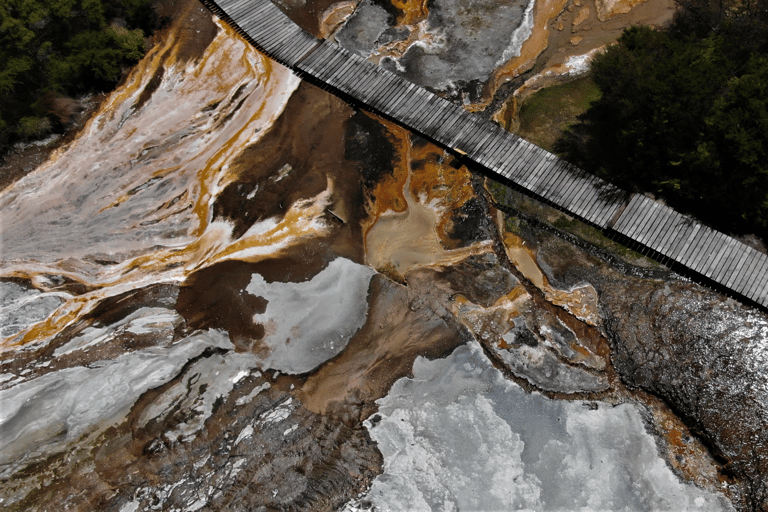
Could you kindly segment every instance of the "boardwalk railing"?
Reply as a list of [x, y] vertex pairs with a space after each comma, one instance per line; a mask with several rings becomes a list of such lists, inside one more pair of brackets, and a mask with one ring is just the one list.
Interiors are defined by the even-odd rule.
[[461, 108], [335, 44], [316, 38], [296, 25], [269, 0], [201, 0], [206, 6], [262, 52], [303, 76], [351, 98], [370, 109], [463, 155], [535, 196], [611, 234], [617, 234], [640, 245], [657, 256], [664, 257], [701, 276], [705, 282], [732, 292], [762, 307], [768, 307], [768, 257], [750, 247], [642, 195], [628, 193], [560, 159], [548, 152]]

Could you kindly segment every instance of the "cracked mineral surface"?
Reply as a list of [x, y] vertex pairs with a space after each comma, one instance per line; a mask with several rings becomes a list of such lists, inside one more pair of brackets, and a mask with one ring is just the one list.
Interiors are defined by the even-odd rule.
[[[330, 95], [257, 52], [194, 0], [160, 5], [174, 16], [145, 57], [104, 101], [78, 135], [33, 171], [1, 191], [0, 340], [0, 508], [11, 511], [476, 510], [759, 510], [768, 508], [767, 317], [639, 257], [584, 241], [547, 221], [559, 215], [491, 182], [450, 153], [409, 131]], [[532, 78], [560, 60], [589, 52], [634, 19], [662, 19], [670, 13], [658, 0], [606, 2], [312, 1], [278, 2], [297, 22], [473, 109], [497, 107], [512, 96], [501, 84], [516, 73]]]

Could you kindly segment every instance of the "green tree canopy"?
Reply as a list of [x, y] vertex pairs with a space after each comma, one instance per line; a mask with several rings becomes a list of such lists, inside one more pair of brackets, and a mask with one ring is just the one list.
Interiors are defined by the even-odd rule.
[[144, 38], [159, 25], [149, 0], [1, 0], [0, 5], [0, 148], [17, 138], [35, 132], [28, 129], [34, 119], [40, 121], [49, 114], [40, 100], [47, 94], [71, 95], [111, 88], [120, 77], [122, 69], [135, 63], [144, 54]]
[[[768, 58], [762, 53], [766, 45], [753, 37], [747, 41], [736, 27], [737, 23], [718, 18], [718, 30], [706, 29], [684, 17], [669, 30], [659, 31], [646, 27], [633, 27], [625, 30], [618, 42], [593, 61], [592, 75], [603, 94], [559, 142], [556, 148], [582, 167], [629, 188], [661, 195], [679, 208], [692, 212], [707, 222], [727, 230], [748, 230], [768, 234]], [[738, 18], [739, 27], [747, 23]], [[710, 28], [712, 19], [703, 24]]]

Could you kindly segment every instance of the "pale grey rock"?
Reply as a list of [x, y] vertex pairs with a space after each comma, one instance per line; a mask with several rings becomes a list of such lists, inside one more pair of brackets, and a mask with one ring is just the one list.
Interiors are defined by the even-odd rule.
[[355, 13], [340, 30], [336, 33], [335, 38], [344, 48], [357, 53], [364, 57], [368, 57], [375, 47], [380, 37], [389, 27], [389, 14], [381, 7], [367, 0], [363, 0], [359, 5]]
[[679, 481], [658, 454], [654, 438], [645, 431], [639, 409], [631, 403], [614, 407], [602, 403], [595, 411], [578, 402], [553, 401], [537, 394], [527, 394], [493, 367], [476, 342], [457, 348], [450, 357], [439, 360], [416, 359], [412, 377], [398, 380], [388, 396], [378, 401], [380, 412], [365, 422], [384, 457], [384, 473], [375, 479], [366, 497], [348, 504], [348, 510], [362, 509], [369, 501], [379, 510], [576, 510], [733, 510], [727, 499]]
[[430, 11], [427, 21], [427, 28], [432, 40], [430, 44], [419, 42], [412, 45], [402, 57], [388, 66], [394, 73], [399, 71], [414, 83], [441, 91], [447, 91], [459, 85], [475, 81], [485, 82], [496, 67], [507, 60], [519, 54], [521, 45], [531, 32], [533, 3], [526, 0], [509, 0], [502, 2], [491, 0], [437, 0], [430, 3]]
[[582, 368], [567, 365], [562, 362], [544, 346], [540, 345], [534, 346], [522, 345], [518, 347], [511, 347], [504, 349], [493, 345], [493, 350], [501, 359], [506, 367], [516, 376], [526, 380], [538, 388], [547, 391], [565, 393], [598, 392], [608, 389], [609, 385], [607, 377], [603, 374], [597, 374]]
[[69, 295], [61, 292], [43, 293], [33, 288], [28, 288], [12, 282], [0, 282], [0, 338], [9, 337], [25, 329], [46, 318], [64, 302]]
[[367, 297], [369, 282], [375, 271], [369, 267], [357, 264], [345, 258], [337, 258], [329, 264], [327, 268], [308, 281], [296, 283], [266, 282], [261, 275], [255, 273], [245, 291], [268, 300], [265, 312], [254, 316], [254, 322], [265, 325], [266, 331], [264, 341], [270, 349], [268, 354], [262, 357], [262, 367], [293, 374], [308, 372], [342, 351], [352, 336], [365, 322], [367, 311]]
[[229, 349], [233, 346], [224, 334], [216, 331], [195, 333], [169, 347], [152, 347], [84, 367], [67, 368], [6, 388], [0, 392], [0, 478], [7, 478], [17, 470], [39, 458], [44, 458], [60, 451], [82, 435], [105, 428], [121, 420], [139, 396], [147, 390], [165, 383], [176, 375], [189, 360], [212, 348]]

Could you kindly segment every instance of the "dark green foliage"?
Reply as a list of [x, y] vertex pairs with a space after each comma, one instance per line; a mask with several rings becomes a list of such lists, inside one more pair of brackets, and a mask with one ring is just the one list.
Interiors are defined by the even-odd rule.
[[672, 27], [664, 32], [644, 27], [633, 27], [625, 31], [617, 43], [593, 61], [592, 74], [603, 95], [557, 143], [556, 150], [579, 165], [630, 189], [653, 192], [664, 197], [676, 207], [692, 212], [707, 222], [728, 231], [753, 231], [764, 235], [768, 233], [768, 34], [762, 10], [756, 14], [743, 8], [726, 10], [702, 0], [685, 5]]
[[123, 69], [139, 60], [144, 52], [144, 38], [158, 27], [158, 19], [149, 0], [0, 0], [0, 152], [11, 142], [20, 138], [33, 138], [61, 125], [60, 117], [54, 115], [45, 107], [51, 102], [41, 101], [45, 97], [74, 95], [111, 88], [120, 77]]

